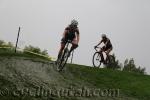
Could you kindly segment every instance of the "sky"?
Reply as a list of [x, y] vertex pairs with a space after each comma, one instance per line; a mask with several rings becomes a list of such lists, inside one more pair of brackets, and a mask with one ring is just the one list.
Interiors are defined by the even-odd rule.
[[23, 48], [27, 45], [31, 45], [39, 47], [43, 50], [45, 49], [48, 50], [49, 55], [55, 58], [57, 57], [57, 53], [59, 49], [61, 37], [64, 30], [70, 23], [71, 20], [74, 19], [78, 20], [79, 23], [80, 37], [79, 47], [75, 50], [73, 62], [78, 64], [87, 65], [92, 65], [92, 58], [94, 51], [93, 47], [99, 42], [101, 38], [101, 34], [103, 33], [107, 34], [113, 45], [113, 50], [110, 54], [115, 53], [116, 56], [122, 64], [126, 58], [134, 58], [135, 62], [137, 66], [145, 67], [148, 74], [150, 74], [150, 65], [149, 61], [150, 53], [149, 54], [150, 48], [150, 38], [149, 40], [150, 34], [150, 0], [0, 0], [0, 40], [4, 40], [7, 42], [11, 42], [15, 44], [18, 28], [20, 25], [21, 29], [19, 43], [19, 47]]

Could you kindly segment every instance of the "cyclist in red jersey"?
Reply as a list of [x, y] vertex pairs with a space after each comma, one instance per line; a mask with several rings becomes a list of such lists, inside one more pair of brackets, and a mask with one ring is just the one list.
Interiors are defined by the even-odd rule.
[[77, 26], [78, 26], [78, 22], [77, 21], [73, 19], [71, 22], [71, 24], [67, 27], [65, 29], [63, 33], [63, 36], [61, 40], [61, 44], [60, 49], [58, 54], [58, 58], [57, 59], [59, 59], [59, 57], [60, 57], [65, 46], [68, 40], [71, 40], [72, 45], [69, 55], [70, 57], [70, 53], [79, 46], [78, 45], [80, 39], [80, 35], [79, 30]]

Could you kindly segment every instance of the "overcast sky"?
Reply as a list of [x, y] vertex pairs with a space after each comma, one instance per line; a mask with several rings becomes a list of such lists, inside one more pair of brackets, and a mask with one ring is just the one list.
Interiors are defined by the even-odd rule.
[[101, 33], [106, 33], [112, 42], [114, 48], [112, 52], [116, 54], [117, 58], [122, 62], [127, 58], [134, 58], [137, 65], [144, 67], [146, 67], [147, 72], [150, 73], [150, 65], [149, 60], [150, 54], [150, 17], [150, 0], [0, 0], [0, 39], [8, 42], [12, 42], [15, 44], [17, 32], [20, 25], [21, 29], [21, 33], [20, 36], [19, 47], [23, 48], [26, 45], [31, 45], [40, 47], [42, 49], [47, 49], [51, 57], [56, 57], [59, 47], [61, 37], [63, 32], [65, 28], [70, 22], [70, 20], [76, 18], [79, 22], [79, 26], [81, 38], [79, 45], [79, 48], [75, 51], [74, 58], [74, 63], [82, 64], [87, 65], [92, 65], [92, 56], [94, 52], [93, 46], [99, 42], [101, 38]]

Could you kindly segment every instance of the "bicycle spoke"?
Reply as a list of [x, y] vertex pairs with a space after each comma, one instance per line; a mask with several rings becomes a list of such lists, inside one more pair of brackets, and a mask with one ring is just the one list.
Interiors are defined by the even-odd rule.
[[100, 67], [101, 63], [101, 57], [99, 53], [100, 52], [95, 52], [93, 56], [93, 63], [94, 67]]

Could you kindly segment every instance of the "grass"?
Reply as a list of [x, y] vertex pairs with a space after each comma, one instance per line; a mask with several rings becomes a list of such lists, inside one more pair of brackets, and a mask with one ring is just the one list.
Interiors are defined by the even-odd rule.
[[16, 49], [7, 47], [5, 48], [0, 48], [0, 56], [6, 56], [4, 57], [8, 56], [13, 57], [13, 56], [22, 57], [37, 58], [39, 58], [45, 60], [51, 61], [51, 58], [43, 55], [38, 54], [28, 51], [17, 51], [15, 54], [15, 50]]
[[[123, 97], [129, 97], [134, 98], [140, 100], [150, 100], [150, 77], [149, 75], [145, 75], [134, 73], [122, 71], [108, 69], [102, 68], [104, 69], [90, 67], [88, 66], [72, 64], [69, 64], [65, 67], [67, 67], [67, 71], [61, 74], [65, 77], [65, 80], [63, 81], [71, 81], [72, 83], [76, 83], [77, 81], [80, 83], [86, 83], [91, 84], [94, 88], [107, 89], [119, 89], [120, 91], [120, 96]], [[49, 59], [42, 56], [37, 55], [32, 53], [26, 52], [21, 52], [17, 51], [17, 53], [14, 53], [14, 49], [8, 49], [4, 48], [6, 49], [0, 49], [0, 56], [4, 56], [2, 57], [8, 56], [15, 57], [13, 56], [22, 57], [28, 57], [32, 59], [37, 58], [39, 58], [45, 60], [49, 60]], [[1, 77], [0, 78], [0, 85], [6, 85], [9, 87], [9, 83], [10, 85], [11, 83]], [[2, 97], [4, 98], [3, 100], [8, 99], [7, 97]], [[27, 98], [23, 100], [27, 100], [26, 99], [32, 100], [27, 97]], [[20, 100], [19, 97], [18, 99], [14, 99], [16, 100]], [[10, 87], [14, 87], [12, 86], [10, 86]]]
[[141, 100], [150, 100], [150, 76], [146, 75], [144, 75], [133, 73], [120, 71], [108, 69], [102, 69], [90, 67], [79, 65], [69, 65], [68, 68], [71, 74], [72, 73], [77, 79], [84, 80], [82, 81], [88, 82], [92, 84], [97, 88], [106, 89], [120, 89], [120, 93], [126, 96], [131, 97], [137, 98]]

